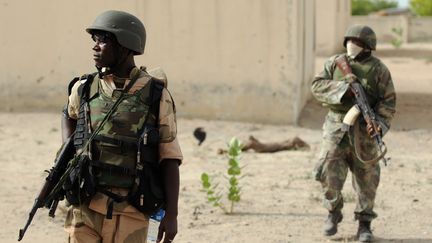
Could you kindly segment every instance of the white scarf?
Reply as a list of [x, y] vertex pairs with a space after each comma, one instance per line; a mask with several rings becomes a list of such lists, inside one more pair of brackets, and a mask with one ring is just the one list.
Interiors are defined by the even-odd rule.
[[360, 53], [362, 52], [363, 48], [355, 44], [350, 40], [348, 40], [346, 48], [347, 50], [347, 55], [353, 59]]

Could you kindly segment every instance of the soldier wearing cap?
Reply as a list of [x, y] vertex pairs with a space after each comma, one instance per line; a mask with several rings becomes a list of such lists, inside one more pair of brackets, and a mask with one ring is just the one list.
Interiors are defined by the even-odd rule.
[[[146, 40], [145, 28], [138, 18], [126, 12], [110, 10], [100, 14], [87, 30], [94, 42], [93, 49], [93, 57], [97, 71], [89, 85], [89, 75], [74, 79], [70, 85], [68, 101], [62, 120], [62, 131], [64, 140], [72, 135], [78, 151], [82, 150], [89, 159], [89, 173], [81, 175], [78, 196], [80, 197], [90, 180], [97, 190], [88, 199], [78, 198], [75, 203], [72, 197], [65, 222], [65, 228], [69, 235], [69, 242], [78, 243], [114, 242], [135, 243], [146, 242], [150, 216], [138, 210], [127, 199], [137, 182], [137, 162], [148, 155], [142, 153], [155, 154], [154, 159], [160, 168], [159, 178], [152, 180], [162, 180], [165, 200], [165, 215], [159, 227], [158, 241], [172, 242], [177, 232], [177, 218], [179, 186], [179, 166], [182, 160], [182, 155], [177, 139], [175, 108], [172, 98], [166, 88], [167, 81], [160, 69], [155, 76], [144, 68], [135, 67], [134, 56], [143, 54]], [[89, 136], [97, 127], [104, 123], [103, 127], [86, 148], [85, 145]], [[123, 97], [112, 115], [107, 115], [119, 97]], [[152, 95], [158, 83], [160, 97], [154, 102]], [[155, 127], [141, 137], [141, 128]], [[151, 148], [139, 153], [141, 145]], [[74, 192], [76, 188], [66, 192], [66, 197]], [[88, 94], [84, 92], [87, 83]], [[142, 202], [147, 195], [142, 194]], [[108, 117], [106, 122], [103, 121], [104, 117]]]
[[[377, 58], [372, 55], [372, 51], [376, 49], [376, 35], [369, 26], [355, 25], [347, 29], [343, 43], [346, 48], [346, 53], [336, 55], [327, 60], [324, 66], [324, 70], [314, 78], [311, 89], [314, 96], [319, 102], [329, 109], [323, 127], [323, 135], [319, 161], [315, 169], [315, 178], [321, 183], [323, 191], [323, 204], [329, 213], [324, 225], [324, 235], [329, 236], [337, 233], [337, 226], [342, 220], [343, 197], [341, 192], [347, 176], [348, 168], [352, 173], [352, 183], [357, 196], [356, 207], [354, 214], [359, 223], [357, 235], [360, 242], [368, 242], [372, 241], [371, 221], [377, 217], [374, 207], [374, 201], [380, 178], [380, 167], [378, 162], [367, 166], [357, 157], [353, 143], [352, 136], [359, 142], [361, 150], [359, 154], [364, 158], [373, 158], [377, 153], [373, 140], [370, 136], [373, 131], [361, 117], [357, 122], [358, 129], [351, 134], [342, 130], [342, 121], [347, 112], [354, 105], [353, 95], [349, 88], [349, 82], [356, 79], [363, 87], [370, 105], [376, 114], [382, 136], [388, 131], [395, 112], [396, 97], [392, 79], [388, 68]], [[352, 69], [353, 75], [344, 76], [336, 65], [335, 60], [342, 55], [346, 56]]]

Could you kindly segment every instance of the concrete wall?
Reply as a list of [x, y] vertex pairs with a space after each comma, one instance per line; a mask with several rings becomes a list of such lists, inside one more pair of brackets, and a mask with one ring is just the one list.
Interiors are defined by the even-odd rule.
[[425, 42], [432, 41], [432, 17], [422, 17], [400, 16], [353, 16], [351, 19], [351, 23], [354, 24], [355, 23], [368, 25], [372, 27], [375, 31], [377, 35], [378, 41], [384, 43], [389, 43], [397, 36], [392, 32], [392, 28], [402, 28], [403, 30], [402, 40], [406, 43], [407, 42]]
[[414, 17], [409, 19], [408, 40], [408, 42], [428, 42], [432, 41], [432, 17]]
[[351, 24], [361, 24], [370, 26], [375, 32], [377, 36], [378, 42], [384, 43], [388, 43], [395, 38], [395, 34], [392, 31], [393, 28], [402, 28], [403, 30], [402, 41], [406, 43], [408, 40], [408, 31], [407, 33], [409, 23], [407, 17], [403, 16], [384, 16], [386, 17], [380, 16], [352, 16], [351, 20]]
[[145, 55], [137, 57], [137, 64], [152, 67], [161, 66], [167, 73], [170, 87], [177, 104], [179, 116], [213, 119], [223, 119], [270, 123], [295, 123], [308, 95], [309, 84], [313, 74], [314, 42], [314, 0], [148, 0], [144, 1], [134, 0], [116, 1], [112, 0], [76, 1], [43, 0], [39, 2], [2, 0], [0, 4], [0, 51], [2, 55], [0, 77], [0, 101], [4, 104], [3, 109], [15, 110], [52, 109], [60, 110], [66, 99], [65, 92], [68, 81], [75, 76], [94, 71], [92, 60], [92, 41], [84, 30], [100, 12], [110, 9], [117, 9], [131, 12], [143, 20], [148, 33]]
[[397, 36], [392, 32], [392, 28], [402, 28], [403, 30], [402, 40], [406, 43], [407, 42], [427, 42], [432, 41], [432, 17], [421, 17], [399, 16], [387, 16], [383, 17], [379, 16], [353, 16], [351, 19], [351, 23], [354, 24], [355, 23], [368, 25], [372, 27], [375, 31], [379, 42], [388, 43]]
[[301, 75], [298, 79], [300, 83], [298, 91], [295, 93], [299, 96], [296, 99], [299, 103], [295, 105], [295, 115], [294, 120], [296, 125], [300, 118], [299, 116], [302, 110], [306, 103], [312, 96], [310, 90], [311, 82], [315, 74], [315, 65], [316, 43], [316, 11], [312, 12], [309, 9], [316, 10], [316, 2], [320, 1], [303, 1], [304, 6], [303, 6], [305, 14], [303, 16], [303, 26], [300, 28], [303, 29], [303, 35], [298, 41], [303, 45], [299, 48], [304, 52], [299, 54], [302, 59], [300, 63], [303, 70], [299, 70], [299, 74]]
[[324, 55], [326, 56], [338, 53], [344, 50], [343, 43], [343, 37], [346, 30], [348, 28], [351, 15], [351, 1], [341, 0], [317, 0], [316, 3], [316, 53], [319, 55]]

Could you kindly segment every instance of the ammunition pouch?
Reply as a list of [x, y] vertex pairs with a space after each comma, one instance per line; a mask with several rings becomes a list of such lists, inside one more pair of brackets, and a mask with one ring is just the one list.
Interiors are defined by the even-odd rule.
[[137, 162], [137, 167], [136, 184], [129, 193], [128, 202], [144, 214], [151, 215], [164, 206], [165, 199], [164, 190], [163, 175], [160, 167], [159, 160], [158, 145], [159, 147], [159, 135], [157, 127], [148, 125], [144, 125], [143, 132], [140, 138], [139, 149], [141, 155], [140, 158], [141, 162]]
[[134, 189], [132, 189], [128, 197], [128, 202], [141, 212], [146, 215], [150, 215], [154, 213], [164, 206], [165, 199], [164, 190], [163, 179], [161, 171], [158, 165], [144, 165], [143, 170], [139, 170], [137, 175], [137, 179], [138, 183]]
[[79, 205], [83, 203], [89, 202], [91, 198], [95, 195], [97, 183], [91, 171], [90, 161], [87, 156], [82, 155], [79, 159], [78, 164], [72, 171], [65, 181], [63, 185], [63, 189], [65, 192], [65, 196], [68, 202], [72, 205]]

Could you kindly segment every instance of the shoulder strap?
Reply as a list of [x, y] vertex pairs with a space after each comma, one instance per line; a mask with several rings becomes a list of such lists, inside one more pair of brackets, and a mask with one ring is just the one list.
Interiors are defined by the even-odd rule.
[[68, 93], [68, 96], [70, 96], [72, 91], [73, 86], [77, 83], [76, 82], [80, 80], [80, 78], [78, 77], [76, 77], [70, 81], [68, 87], [68, 91], [67, 89]]
[[154, 116], [156, 121], [155, 124], [157, 130], [159, 126], [158, 122], [159, 118], [160, 101], [164, 87], [164, 83], [157, 79], [153, 77], [150, 81], [150, 85], [149, 104], [149, 111], [146, 116], [143, 125], [138, 133], [139, 135], [137, 146], [138, 150], [137, 151], [137, 159], [136, 170], [142, 170], [144, 166], [141, 160], [141, 152], [142, 148], [141, 144], [144, 139], [145, 133], [147, 133], [149, 117], [152, 115]]
[[[91, 87], [93, 86], [92, 84], [94, 79], [97, 74], [98, 73], [91, 73], [93, 74], [89, 74], [82, 76], [80, 80], [86, 79], [86, 80], [83, 85], [81, 85], [78, 89], [78, 94], [80, 98], [80, 104], [82, 104], [88, 101], [91, 95], [90, 94]], [[96, 82], [95, 84], [97, 84]]]
[[162, 94], [164, 87], [164, 82], [156, 78], [152, 78], [151, 88], [151, 92], [150, 96], [151, 102], [149, 110], [149, 111], [158, 121], [159, 116], [160, 102], [162, 95]]

